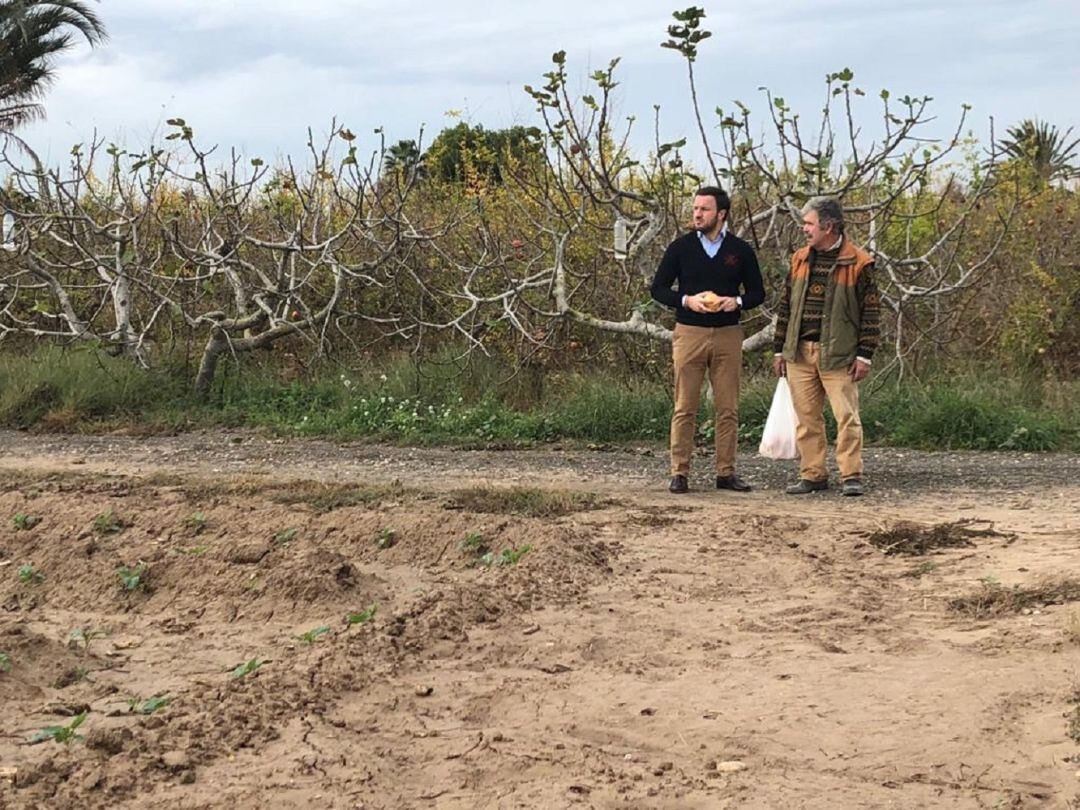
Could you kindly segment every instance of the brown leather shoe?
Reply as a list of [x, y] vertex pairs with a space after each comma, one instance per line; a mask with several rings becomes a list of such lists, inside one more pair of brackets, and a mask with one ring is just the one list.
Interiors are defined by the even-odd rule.
[[752, 490], [752, 486], [734, 474], [725, 477], [717, 476], [715, 485], [718, 490], [730, 490], [738, 492], [748, 492]]
[[683, 494], [689, 491], [687, 476], [681, 475], [676, 475], [672, 477], [669, 487], [669, 491], [674, 494]]

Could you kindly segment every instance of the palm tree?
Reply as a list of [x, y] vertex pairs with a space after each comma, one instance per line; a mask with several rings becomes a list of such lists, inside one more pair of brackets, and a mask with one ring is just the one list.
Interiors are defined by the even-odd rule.
[[1077, 147], [1080, 143], [1080, 137], [1068, 142], [1072, 128], [1062, 133], [1054, 126], [1038, 120], [1027, 119], [1008, 129], [1006, 137], [998, 142], [998, 147], [1012, 159], [1025, 163], [1030, 166], [1042, 181], [1047, 182], [1056, 179], [1068, 180], [1080, 175], [1080, 169], [1075, 165]]
[[425, 175], [423, 159], [416, 140], [400, 140], [388, 148], [385, 155], [383, 172], [385, 176], [399, 176], [411, 181], [416, 176], [422, 179]]
[[103, 24], [92, 7], [82, 0], [0, 0], [0, 132], [9, 131], [44, 116], [44, 109], [38, 101], [54, 78], [52, 60], [61, 53], [73, 47], [76, 35], [81, 35], [92, 47], [102, 43], [108, 37]]

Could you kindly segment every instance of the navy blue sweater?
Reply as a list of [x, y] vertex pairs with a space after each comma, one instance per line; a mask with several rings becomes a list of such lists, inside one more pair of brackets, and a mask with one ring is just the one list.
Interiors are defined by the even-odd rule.
[[[693, 295], [709, 290], [721, 296], [742, 296], [742, 311], [753, 309], [763, 303], [765, 296], [763, 283], [756, 255], [750, 245], [730, 232], [725, 236], [715, 257], [709, 259], [695, 230], [672, 241], [664, 254], [651, 287], [651, 295], [658, 302], [675, 309], [677, 322], [689, 325], [710, 327], [731, 326], [739, 323], [740, 311], [709, 313], [698, 313], [681, 307], [682, 295]], [[678, 291], [671, 289], [674, 282], [678, 282]]]

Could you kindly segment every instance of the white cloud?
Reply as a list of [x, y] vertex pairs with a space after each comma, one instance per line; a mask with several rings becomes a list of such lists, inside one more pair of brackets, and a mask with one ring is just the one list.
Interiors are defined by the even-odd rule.
[[[71, 143], [88, 139], [93, 128], [132, 147], [143, 144], [168, 115], [188, 118], [202, 138], [266, 157], [302, 151], [308, 125], [323, 130], [335, 114], [360, 133], [384, 124], [391, 139], [413, 137], [424, 122], [429, 136], [447, 123], [443, 112], [456, 107], [489, 127], [532, 121], [533, 106], [521, 86], [540, 83], [553, 51], [566, 48], [572, 88], [586, 87], [588, 73], [620, 55], [620, 111], [649, 122], [654, 102], [662, 105], [664, 137], [694, 133], [683, 64], [677, 53], [659, 48], [671, 20], [668, 8], [647, 0], [584, 3], [577, 0], [499, 4], [477, 0], [450, 0], [421, 8], [380, 0], [110, 0], [100, 8], [112, 36], [108, 45], [95, 51], [79, 50], [58, 64], [58, 81], [46, 100], [49, 118], [24, 134], [53, 155], [65, 155]], [[713, 31], [695, 66], [704, 113], [737, 97], [762, 112], [758, 86], [770, 86], [809, 120], [822, 106], [825, 73], [848, 66], [872, 96], [883, 86], [896, 92], [932, 95], [945, 130], [963, 102], [974, 103], [978, 122], [993, 113], [1001, 124], [1037, 114], [1063, 127], [1080, 124], [1080, 70], [1073, 55], [1080, 36], [1080, 11], [1072, 1], [1034, 0], [1025, 3], [911, 0], [904, 3], [845, 0], [818, 0], [796, 6], [781, 0], [762, 0], [752, 7], [724, 5], [707, 16], [704, 26]]]

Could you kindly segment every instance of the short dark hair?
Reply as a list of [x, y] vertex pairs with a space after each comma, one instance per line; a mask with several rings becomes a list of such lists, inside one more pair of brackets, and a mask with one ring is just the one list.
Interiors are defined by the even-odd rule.
[[704, 186], [696, 191], [695, 196], [710, 196], [715, 199], [718, 211], [730, 212], [731, 204], [730, 195], [718, 186]]

